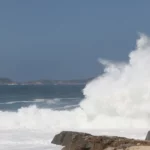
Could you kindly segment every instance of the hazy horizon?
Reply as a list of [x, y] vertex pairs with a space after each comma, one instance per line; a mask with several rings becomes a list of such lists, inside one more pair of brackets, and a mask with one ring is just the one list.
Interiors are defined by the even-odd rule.
[[15, 80], [11, 78], [7, 77], [0, 77], [0, 81], [2, 79], [9, 79], [15, 82], [26, 82], [34, 81], [38, 81], [42, 80], [40, 81], [45, 80], [52, 81], [50, 80], [54, 81], [57, 80], [55, 81], [59, 80], [58, 81], [60, 80], [64, 81], [75, 80], [84, 80], [93, 79], [97, 77], [97, 76], [93, 77], [81, 78], [76, 78], [68, 79], [70, 78], [66, 79], [45, 79], [47, 78], [43, 79], [39, 79], [27, 80]]

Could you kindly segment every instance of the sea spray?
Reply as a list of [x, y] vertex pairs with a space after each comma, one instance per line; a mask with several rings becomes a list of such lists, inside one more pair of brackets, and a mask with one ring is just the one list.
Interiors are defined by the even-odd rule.
[[[87, 115], [87, 117], [92, 118], [93, 120], [100, 117], [105, 116], [102, 121], [109, 117], [113, 118], [113, 120], [109, 119], [107, 126], [112, 125], [112, 122], [117, 121], [116, 126], [119, 127], [120, 121], [126, 118], [125, 123], [129, 124], [127, 126], [145, 127], [150, 125], [150, 67], [149, 69], [150, 61], [150, 38], [143, 34], [142, 33], [137, 41], [136, 45], [136, 49], [132, 51], [129, 55], [129, 59], [128, 63], [114, 63], [110, 61], [104, 60], [100, 61], [105, 66], [104, 74], [103, 74], [86, 85], [85, 89], [83, 91], [85, 98], [80, 105]], [[120, 120], [115, 120], [115, 118], [120, 118]]]

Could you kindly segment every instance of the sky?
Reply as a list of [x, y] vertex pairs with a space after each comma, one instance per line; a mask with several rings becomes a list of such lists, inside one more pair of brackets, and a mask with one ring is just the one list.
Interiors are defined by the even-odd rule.
[[124, 1], [118, 0], [74, 0], [1, 0], [0, 3], [0, 77], [8, 77], [17, 81], [21, 81], [43, 79], [78, 79], [87, 78], [99, 75], [102, 71], [102, 67], [97, 60], [100, 58], [116, 61], [127, 61], [129, 52], [134, 49], [136, 40], [139, 32], [141, 32], [150, 35], [150, 0], [128, 0]]

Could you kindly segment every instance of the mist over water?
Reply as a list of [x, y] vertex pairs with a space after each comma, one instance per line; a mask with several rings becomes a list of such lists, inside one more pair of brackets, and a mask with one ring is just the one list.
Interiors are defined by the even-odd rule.
[[38, 108], [35, 104], [28, 107], [23, 107], [19, 109], [15, 112], [5, 111], [0, 111], [0, 132], [2, 136], [0, 139], [3, 139], [0, 146], [8, 150], [12, 149], [12, 145], [16, 149], [21, 147], [12, 144], [19, 141], [22, 148], [23, 146], [25, 150], [30, 150], [30, 148], [33, 150], [33, 145], [36, 141], [35, 149], [49, 149], [49, 145], [53, 149], [55, 148], [49, 143], [55, 134], [63, 130], [68, 130], [85, 131], [96, 134], [109, 134], [126, 136], [131, 137], [143, 138], [145, 133], [140, 131], [139, 129], [145, 129], [147, 130], [150, 126], [150, 67], [149, 69], [150, 61], [150, 38], [143, 34], [142, 33], [136, 43], [136, 48], [129, 55], [129, 61], [126, 63], [122, 62], [118, 63], [106, 60], [99, 60], [105, 66], [104, 73], [86, 85], [83, 91], [85, 98], [80, 102], [79, 107], [71, 110], [65, 110], [61, 111], [44, 108]]

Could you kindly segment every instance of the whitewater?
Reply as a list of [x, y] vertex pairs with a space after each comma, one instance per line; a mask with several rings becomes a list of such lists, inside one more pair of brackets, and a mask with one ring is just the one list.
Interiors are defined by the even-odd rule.
[[[144, 139], [148, 130], [150, 129], [150, 67], [149, 69], [150, 61], [150, 38], [143, 34], [142, 33], [136, 43], [136, 48], [130, 53], [128, 62], [116, 62], [100, 59], [100, 63], [104, 65], [104, 73], [87, 84], [83, 90], [84, 98], [79, 104], [80, 105], [70, 110], [56, 110], [48, 108], [40, 108], [35, 105], [31, 105], [27, 107], [22, 107], [15, 111], [0, 111], [0, 150], [57, 150], [61, 148], [51, 144], [51, 141], [55, 134], [56, 134], [63, 130], [69, 130], [86, 132], [98, 135], [116, 135], [130, 137], [140, 139]], [[54, 101], [49, 100], [49, 103], [59, 103], [58, 99]], [[36, 100], [38, 103], [44, 100]], [[8, 105], [11, 105], [10, 101]]]

